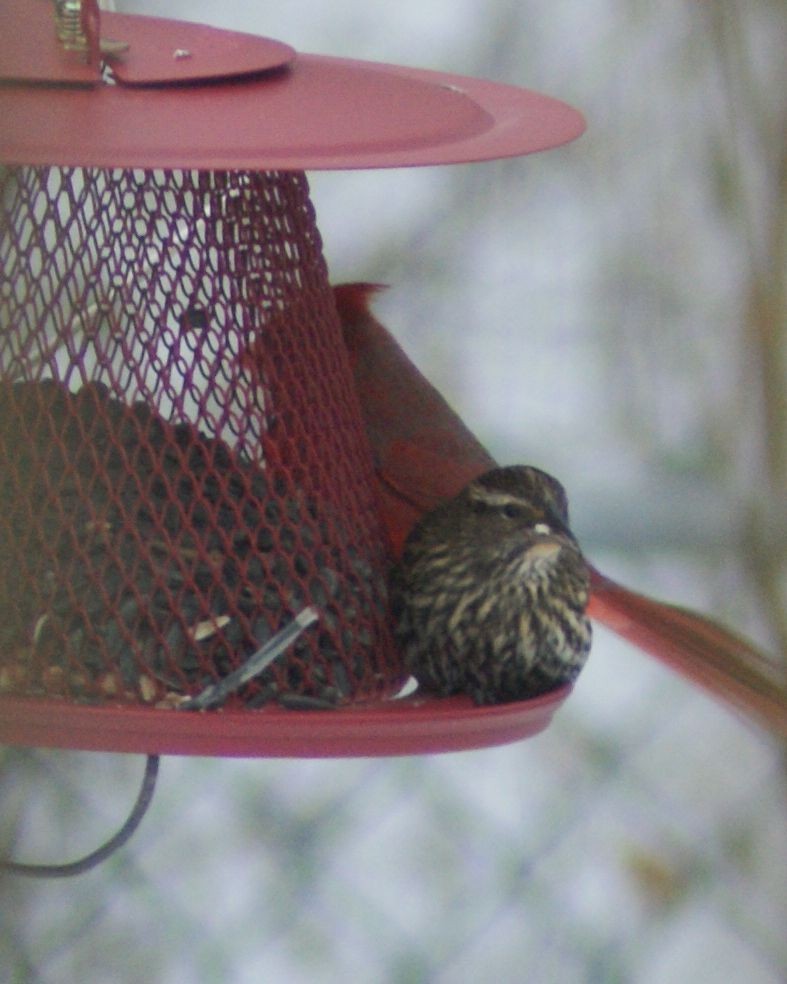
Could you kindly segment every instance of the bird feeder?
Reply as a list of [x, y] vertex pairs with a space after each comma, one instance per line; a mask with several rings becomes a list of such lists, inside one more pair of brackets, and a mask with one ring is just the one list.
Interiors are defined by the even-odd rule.
[[[307, 170], [430, 165], [514, 156], [556, 147], [582, 133], [582, 117], [566, 105], [530, 91], [446, 74], [302, 54], [277, 41], [158, 18], [99, 13], [95, 2], [56, 1], [38, 0], [6, 0], [0, 12], [0, 487], [0, 742], [125, 752], [269, 756], [386, 755], [480, 747], [525, 737], [545, 728], [569, 688], [519, 703], [477, 709], [465, 698], [397, 697], [407, 676], [392, 641], [386, 607], [386, 563], [368, 449], [305, 176]], [[247, 659], [298, 622], [292, 643], [263, 670], [209, 710], [195, 711], [194, 697], [240, 671]]]

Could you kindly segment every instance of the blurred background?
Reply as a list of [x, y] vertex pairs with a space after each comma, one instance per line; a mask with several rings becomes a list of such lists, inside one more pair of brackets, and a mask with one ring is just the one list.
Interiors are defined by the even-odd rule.
[[[199, 21], [279, 38], [300, 50], [446, 70], [539, 89], [573, 104], [587, 116], [588, 133], [569, 147], [523, 159], [467, 166], [309, 176], [332, 279], [390, 283], [376, 311], [501, 463], [530, 462], [558, 475], [570, 493], [575, 530], [591, 560], [626, 586], [712, 614], [784, 659], [787, 649], [787, 365], [785, 314], [787, 64], [784, 55], [787, 8], [778, 0], [566, 0], [558, 5], [525, 0], [313, 0], [283, 4], [196, 0], [123, 0], [117, 9]], [[588, 982], [780, 984], [787, 972], [787, 839], [784, 748], [599, 626], [592, 657], [572, 696], [545, 734], [514, 746], [445, 756], [337, 761], [165, 759], [152, 810], [128, 848], [100, 869], [66, 883], [0, 879], [0, 979], [17, 982], [335, 982]], [[134, 757], [0, 749], [0, 839], [18, 857], [60, 861], [88, 852], [116, 829], [135, 796], [143, 760]]]

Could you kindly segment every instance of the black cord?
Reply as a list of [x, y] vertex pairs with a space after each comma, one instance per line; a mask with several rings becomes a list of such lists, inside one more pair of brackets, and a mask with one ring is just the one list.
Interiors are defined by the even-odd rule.
[[145, 770], [139, 793], [133, 808], [126, 821], [117, 833], [93, 852], [75, 861], [62, 864], [45, 864], [25, 863], [8, 860], [0, 860], [0, 871], [34, 878], [56, 878], [69, 877], [81, 874], [95, 867], [108, 858], [125, 844], [136, 830], [148, 809], [154, 793], [159, 767], [159, 755], [147, 755]]

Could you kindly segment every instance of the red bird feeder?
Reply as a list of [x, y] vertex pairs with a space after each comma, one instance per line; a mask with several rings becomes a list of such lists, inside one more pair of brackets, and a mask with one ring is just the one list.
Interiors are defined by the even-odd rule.
[[[381, 755], [480, 747], [525, 737], [545, 728], [568, 688], [523, 703], [476, 709], [465, 699], [395, 698], [407, 676], [390, 639], [385, 596], [386, 564], [370, 456], [304, 170], [434, 164], [520, 155], [568, 142], [584, 129], [580, 114], [551, 98], [510, 87], [435, 73], [298, 54], [279, 42], [169, 20], [98, 13], [95, 3], [57, 4], [57, 33], [46, 0], [8, 0], [0, 14], [0, 251], [3, 267], [0, 308], [0, 742], [150, 753], [298, 756]], [[263, 670], [207, 711], [195, 712], [195, 698], [226, 680], [298, 618], [294, 641]]]

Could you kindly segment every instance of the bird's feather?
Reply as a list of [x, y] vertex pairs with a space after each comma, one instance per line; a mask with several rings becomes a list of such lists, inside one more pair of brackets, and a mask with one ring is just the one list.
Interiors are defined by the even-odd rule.
[[[454, 495], [475, 478], [497, 464], [434, 387], [412, 363], [398, 343], [370, 311], [370, 301], [380, 285], [357, 283], [334, 287], [336, 305], [375, 462], [380, 508], [392, 555], [397, 558], [410, 530], [425, 512]], [[787, 736], [787, 688], [776, 664], [749, 642], [707, 617], [630, 591], [591, 568], [590, 616], [725, 703], [749, 715], [782, 736]]]

